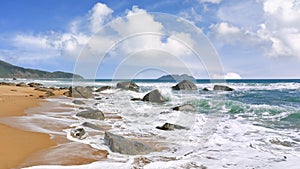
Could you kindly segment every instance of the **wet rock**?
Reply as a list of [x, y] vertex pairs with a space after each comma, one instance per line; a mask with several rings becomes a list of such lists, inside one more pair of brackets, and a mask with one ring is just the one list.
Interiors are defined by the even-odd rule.
[[22, 82], [19, 83], [15, 85], [21, 87], [29, 87], [26, 83]]
[[104, 129], [99, 126], [89, 122], [86, 122], [82, 123], [82, 127], [83, 126], [96, 130], [98, 130], [103, 131]]
[[155, 150], [149, 146], [141, 142], [131, 140], [127, 139], [122, 136], [116, 135], [109, 132], [105, 132], [104, 142], [105, 140], [105, 142], [111, 150], [111, 151], [121, 153], [119, 154], [136, 155], [142, 155], [147, 154]]
[[55, 96], [55, 94], [51, 91], [47, 91], [45, 94], [46, 97]]
[[176, 85], [171, 88], [174, 90], [197, 90], [197, 86], [192, 82], [187, 80], [184, 80], [182, 81]]
[[162, 103], [166, 101], [166, 100], [160, 93], [157, 89], [154, 90], [145, 95], [142, 100], [145, 101], [153, 102], [158, 103]]
[[172, 109], [172, 110], [183, 111], [196, 111], [197, 110], [193, 105], [189, 104], [184, 104], [186, 105], [177, 106], [173, 108]]
[[100, 88], [96, 90], [96, 92], [100, 92], [111, 89], [113, 88], [110, 86], [104, 86], [100, 87]]
[[85, 130], [83, 129], [85, 128], [77, 128], [73, 130], [71, 130], [71, 136], [75, 138], [82, 139], [86, 138], [87, 136], [87, 134]]
[[32, 82], [27, 84], [31, 87], [39, 87], [44, 85], [40, 83], [39, 83]]
[[226, 91], [233, 91], [234, 89], [227, 86], [221, 85], [214, 85], [214, 86], [213, 90], [217, 90]]
[[81, 112], [80, 112], [76, 114], [76, 116], [90, 119], [103, 120], [104, 120], [104, 114], [99, 110], [86, 110]]
[[63, 94], [68, 97], [81, 98], [92, 98], [94, 97], [92, 92], [94, 91], [89, 87], [87, 87], [77, 86], [73, 88], [71, 87], [68, 89], [70, 90], [64, 93]]
[[188, 128], [178, 125], [169, 123], [165, 123], [164, 125], [160, 127], [161, 126], [157, 126], [156, 128], [162, 130], [167, 130], [182, 129], [188, 129]]
[[0, 85], [7, 86], [16, 86], [16, 84], [15, 83], [7, 82], [0, 82]]
[[207, 88], [203, 88], [202, 91], [209, 91], [209, 89]]
[[132, 82], [120, 82], [118, 83], [117, 83], [116, 87], [119, 88], [126, 90], [129, 90], [137, 92], [139, 91], [139, 87], [136, 83]]
[[82, 105], [86, 103], [80, 100], [75, 100], [71, 102], [78, 105]]

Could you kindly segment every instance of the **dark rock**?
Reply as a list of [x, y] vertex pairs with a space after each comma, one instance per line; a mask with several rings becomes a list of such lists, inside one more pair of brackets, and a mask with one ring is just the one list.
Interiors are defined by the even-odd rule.
[[31, 87], [38, 87], [43, 86], [43, 84], [32, 82], [27, 84]]
[[91, 88], [79, 86], [77, 86], [73, 88], [71, 87], [68, 89], [70, 90], [64, 93], [63, 94], [68, 97], [81, 98], [93, 98], [93, 92], [92, 94], [93, 90]]
[[71, 102], [78, 105], [82, 105], [86, 103], [80, 100], [75, 100]]
[[139, 98], [132, 98], [131, 101], [143, 101], [143, 99]]
[[135, 141], [130, 140], [118, 135], [113, 134], [109, 132], [105, 132], [104, 142], [105, 140], [105, 142], [111, 150], [111, 151], [121, 153], [119, 154], [136, 155], [144, 155], [154, 151], [150, 146], [145, 144], [141, 142]]
[[9, 86], [16, 86], [16, 84], [15, 83], [5, 82], [0, 82], [0, 85]]
[[192, 82], [187, 80], [184, 80], [182, 81], [176, 85], [171, 88], [174, 90], [197, 90], [197, 86]]
[[24, 87], [29, 87], [26, 83], [22, 82], [19, 83], [15, 86]]
[[188, 128], [178, 125], [169, 123], [165, 123], [164, 125], [160, 127], [161, 126], [157, 126], [156, 128], [162, 130], [167, 130], [182, 129], [188, 129]]
[[288, 141], [282, 141], [278, 139], [273, 139], [268, 141], [270, 141], [270, 143], [278, 145], [281, 145], [287, 147], [292, 147], [295, 143]]
[[91, 128], [91, 129], [103, 131], [104, 129], [99, 126], [89, 122], [85, 122], [81, 125], [83, 126]]
[[139, 87], [136, 83], [132, 82], [118, 82], [116, 87], [119, 88], [127, 90], [131, 90], [137, 92], [139, 91]]
[[204, 88], [203, 91], [209, 91], [209, 89], [208, 88]]
[[232, 91], [235, 90], [227, 86], [219, 85], [215, 85], [213, 89], [215, 90], [228, 91]]
[[17, 80], [18, 79], [14, 77], [13, 80]]
[[184, 104], [186, 105], [177, 106], [173, 108], [172, 109], [172, 110], [183, 111], [196, 111], [197, 110], [193, 105], [189, 104]]
[[86, 138], [87, 134], [85, 130], [83, 129], [85, 128], [77, 128], [71, 131], [71, 136], [75, 138], [82, 139]]
[[85, 110], [87, 111], [83, 111], [76, 114], [76, 116], [90, 119], [103, 120], [104, 120], [104, 114], [99, 110]]
[[160, 103], [165, 102], [166, 100], [160, 93], [157, 89], [154, 90], [145, 95], [142, 100], [145, 101]]
[[55, 96], [55, 94], [51, 91], [47, 91], [45, 94], [46, 97]]
[[112, 89], [112, 87], [110, 86], [104, 86], [100, 87], [100, 88], [95, 91], [97, 92], [103, 92], [101, 91]]

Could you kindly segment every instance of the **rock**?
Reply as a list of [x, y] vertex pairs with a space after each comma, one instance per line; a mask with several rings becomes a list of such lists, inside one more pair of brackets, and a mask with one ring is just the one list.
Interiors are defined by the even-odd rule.
[[9, 86], [16, 86], [16, 84], [15, 83], [5, 82], [0, 82], [0, 85]]
[[174, 90], [197, 90], [197, 86], [192, 82], [187, 80], [184, 80], [182, 81], [176, 85], [171, 88]]
[[160, 127], [161, 126], [157, 126], [156, 128], [162, 130], [167, 130], [182, 129], [188, 129], [188, 128], [178, 125], [169, 123], [165, 123], [164, 125]]
[[100, 87], [100, 88], [95, 91], [97, 92], [103, 92], [101, 91], [112, 89], [112, 87], [110, 86], [104, 86]]
[[87, 136], [87, 134], [85, 130], [83, 129], [85, 128], [77, 128], [71, 131], [71, 136], [75, 138], [82, 139], [86, 138]]
[[118, 82], [116, 87], [119, 88], [127, 90], [131, 90], [137, 92], [139, 91], [139, 87], [136, 83], [132, 82]]
[[228, 91], [232, 91], [235, 90], [227, 86], [219, 85], [215, 85], [213, 89], [214, 90]]
[[18, 79], [14, 77], [13, 80], [17, 80]]
[[47, 91], [45, 94], [46, 97], [55, 96], [55, 94], [51, 91]]
[[71, 102], [78, 105], [82, 105], [86, 103], [80, 100], [75, 100]]
[[68, 89], [70, 90], [64, 93], [63, 94], [68, 97], [81, 98], [93, 98], [93, 92], [92, 94], [93, 90], [92, 89], [88, 87], [77, 86], [73, 88], [71, 87]]
[[172, 110], [183, 111], [196, 111], [197, 110], [193, 105], [189, 104], [184, 104], [186, 105], [177, 106], [173, 108], [172, 109]]
[[29, 87], [26, 83], [22, 82], [19, 83], [15, 86], [24, 87]]
[[136, 155], [144, 155], [154, 151], [150, 146], [145, 144], [141, 142], [130, 140], [118, 135], [113, 134], [109, 132], [105, 132], [104, 142], [105, 140], [105, 142], [111, 150], [111, 151], [121, 153], [119, 154]]
[[36, 88], [35, 89], [35, 90], [45, 92], [52, 92], [55, 90], [44, 87], [38, 87]]
[[160, 103], [165, 102], [166, 100], [160, 93], [157, 89], [154, 90], [145, 95], [142, 100], [145, 101]]
[[85, 122], [81, 125], [83, 126], [91, 128], [91, 129], [103, 131], [104, 129], [99, 126], [89, 122]]
[[288, 141], [282, 141], [276, 138], [277, 139], [273, 139], [269, 140], [270, 142], [270, 143], [278, 145], [281, 145], [287, 147], [292, 147], [295, 143]]
[[90, 119], [103, 120], [104, 120], [104, 114], [99, 110], [85, 110], [87, 111], [83, 111], [76, 114], [76, 116]]
[[205, 91], [209, 91], [209, 89], [208, 88], [204, 88], [201, 90]]
[[43, 84], [32, 82], [27, 84], [31, 87], [38, 87], [43, 86]]
[[143, 101], [143, 99], [139, 98], [132, 98], [131, 101]]

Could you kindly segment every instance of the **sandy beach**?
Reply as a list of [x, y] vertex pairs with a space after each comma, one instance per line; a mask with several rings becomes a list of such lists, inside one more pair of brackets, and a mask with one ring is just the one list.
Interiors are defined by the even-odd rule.
[[[47, 148], [56, 145], [54, 141], [50, 139], [49, 135], [41, 133], [26, 131], [19, 130], [3, 124], [0, 124], [0, 162], [0, 168], [3, 169], [14, 168], [18, 167], [20, 163], [33, 153]], [[29, 108], [39, 106], [39, 102], [44, 101], [38, 98], [46, 93], [39, 91], [33, 89], [35, 88], [27, 87], [5, 86], [0, 86], [0, 118], [12, 116], [25, 116], [24, 111]], [[57, 91], [56, 94], [60, 94]]]

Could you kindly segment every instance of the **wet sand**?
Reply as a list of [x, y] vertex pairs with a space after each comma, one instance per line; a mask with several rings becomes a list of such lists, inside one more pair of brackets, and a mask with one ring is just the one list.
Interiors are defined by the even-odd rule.
[[[24, 131], [17, 129], [11, 127], [0, 123], [0, 169], [16, 168], [26, 157], [35, 152], [55, 145], [55, 141], [51, 140], [49, 135], [35, 132]], [[44, 94], [44, 92], [36, 91], [32, 88], [28, 87], [1, 86], [0, 87], [0, 117], [19, 116], [23, 116], [25, 110], [31, 107], [37, 107], [42, 100], [37, 99], [39, 96]]]
[[[50, 138], [50, 135], [43, 133], [22, 130], [19, 128], [15, 128], [0, 122], [0, 169], [7, 169], [25, 167], [36, 165], [77, 165], [90, 163], [96, 161], [107, 159], [107, 152], [105, 151], [94, 149], [87, 145], [68, 141], [65, 136], [58, 136]], [[39, 98], [45, 94], [45, 92], [37, 91], [30, 87], [2, 86], [0, 84], [0, 119], [18, 116], [26, 116], [25, 110], [34, 110], [33, 112], [38, 113], [43, 109], [54, 109], [50, 112], [57, 111], [63, 111], [61, 110], [56, 110], [57, 108], [44, 100]], [[67, 90], [62, 90], [58, 91], [54, 91], [55, 95], [54, 97], [60, 96]], [[67, 126], [53, 126], [62, 131]]]

